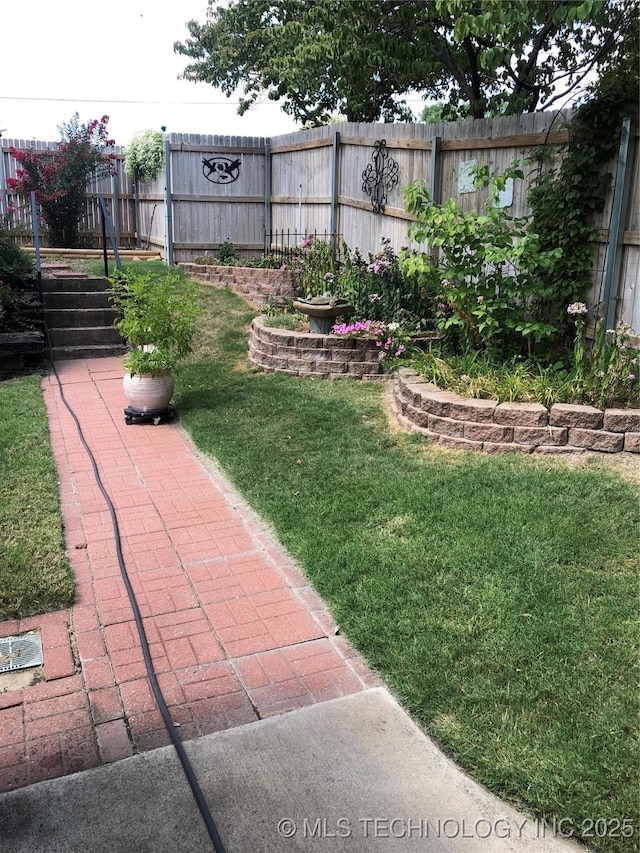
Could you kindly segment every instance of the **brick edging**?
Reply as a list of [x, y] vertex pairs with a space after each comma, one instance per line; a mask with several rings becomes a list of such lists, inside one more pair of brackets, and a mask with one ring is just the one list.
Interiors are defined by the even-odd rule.
[[258, 317], [252, 321], [249, 345], [249, 360], [269, 372], [281, 372], [289, 375], [312, 378], [382, 380], [388, 375], [379, 359], [379, 353], [374, 341], [336, 336], [294, 331], [266, 326], [264, 318]]
[[179, 265], [189, 277], [207, 283], [226, 288], [247, 299], [259, 308], [272, 304], [283, 308], [295, 295], [295, 275], [289, 270], [233, 266], [180, 263]]
[[640, 409], [599, 409], [589, 406], [558, 403], [549, 409], [538, 403], [501, 403], [497, 401], [462, 397], [425, 381], [414, 371], [402, 368], [394, 378], [392, 389], [392, 408], [400, 424], [409, 430], [426, 435], [434, 442], [449, 448], [481, 451], [494, 454], [511, 452], [556, 454], [582, 452], [589, 450], [612, 453], [623, 452], [640, 453]]

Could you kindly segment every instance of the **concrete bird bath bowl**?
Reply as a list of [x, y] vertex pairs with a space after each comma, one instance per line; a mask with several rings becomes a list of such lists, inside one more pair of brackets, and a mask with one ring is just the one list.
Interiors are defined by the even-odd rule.
[[323, 296], [319, 296], [306, 299], [298, 299], [294, 301], [293, 305], [296, 310], [309, 316], [310, 333], [329, 334], [336, 318], [341, 316], [348, 317], [354, 310], [353, 306], [345, 299], [337, 297]]

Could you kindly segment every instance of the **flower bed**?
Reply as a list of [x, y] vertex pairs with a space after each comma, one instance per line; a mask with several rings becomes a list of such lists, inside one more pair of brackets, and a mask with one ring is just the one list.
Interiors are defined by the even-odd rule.
[[283, 307], [294, 297], [294, 273], [288, 270], [207, 264], [181, 263], [180, 265], [191, 278], [218, 286], [227, 288], [250, 301], [258, 307], [264, 307], [270, 304]]
[[464, 398], [422, 380], [416, 372], [402, 368], [393, 382], [392, 407], [401, 425], [412, 431], [421, 433], [440, 445], [455, 449], [482, 451], [493, 454], [510, 452], [555, 454], [584, 452], [588, 450], [612, 453], [623, 452], [640, 453], [640, 409], [599, 409], [589, 406], [557, 403], [549, 409], [539, 403], [499, 403], [495, 400]]
[[387, 374], [380, 358], [380, 352], [375, 340], [300, 332], [267, 326], [263, 317], [257, 317], [252, 321], [249, 349], [249, 358], [255, 364], [270, 372], [276, 371], [296, 376], [313, 378], [378, 380], [384, 379]]

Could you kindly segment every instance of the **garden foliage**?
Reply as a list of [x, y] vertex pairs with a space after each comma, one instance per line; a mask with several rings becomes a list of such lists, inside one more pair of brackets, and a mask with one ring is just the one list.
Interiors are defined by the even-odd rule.
[[121, 335], [129, 342], [131, 349], [125, 359], [125, 366], [131, 374], [156, 374], [172, 369], [191, 352], [192, 342], [198, 310], [195, 281], [187, 279], [178, 271], [172, 270], [160, 275], [153, 273], [139, 273], [130, 268], [123, 273], [116, 274], [111, 280], [110, 300], [120, 315], [114, 324]]
[[8, 186], [18, 193], [27, 194], [33, 191], [49, 231], [49, 243], [56, 247], [73, 247], [77, 244], [79, 224], [86, 207], [86, 186], [90, 179], [103, 177], [111, 173], [113, 153], [108, 150], [116, 143], [107, 136], [108, 115], [81, 124], [77, 112], [70, 120], [59, 127], [61, 138], [54, 150], [19, 150], [11, 148], [11, 153], [20, 165], [15, 179], [7, 179]]
[[472, 117], [533, 112], [564, 101], [567, 94], [588, 74], [619, 53], [624, 42], [637, 36], [633, 0], [434, 0], [430, 2], [389, 2], [385, 0], [290, 0], [271, 4], [255, 0], [231, 0], [213, 5], [205, 23], [188, 22], [189, 38], [173, 47], [190, 60], [183, 74], [186, 79], [209, 82], [230, 97], [240, 93], [238, 112], [242, 114], [262, 97], [281, 102], [283, 111], [312, 126], [327, 123], [335, 112], [344, 115], [348, 122], [413, 121], [413, 116], [402, 96], [412, 91], [423, 91], [436, 100], [446, 99], [447, 118]]
[[416, 242], [429, 244], [430, 253], [406, 253], [402, 259], [402, 269], [408, 277], [431, 285], [435, 280], [439, 282], [437, 297], [439, 304], [438, 328], [449, 335], [449, 342], [463, 350], [478, 349], [499, 358], [521, 353], [531, 355], [540, 342], [551, 337], [557, 328], [540, 316], [540, 306], [551, 293], [545, 274], [560, 254], [559, 248], [543, 251], [537, 234], [529, 230], [527, 220], [510, 216], [505, 208], [499, 206], [499, 196], [509, 178], [523, 178], [523, 172], [515, 164], [502, 175], [490, 176], [487, 167], [476, 170], [476, 188], [488, 187], [490, 191], [484, 213], [467, 212], [452, 198], [440, 205], [433, 202], [425, 185], [417, 181], [404, 189], [407, 210], [417, 218], [409, 233]]
[[547, 272], [550, 291], [546, 306], [546, 314], [558, 327], [558, 336], [569, 342], [572, 333], [571, 324], [565, 310], [567, 305], [584, 299], [592, 283], [592, 271], [597, 252], [595, 238], [594, 217], [604, 209], [606, 194], [612, 185], [613, 175], [604, 168], [617, 151], [623, 117], [638, 117], [640, 101], [640, 76], [628, 71], [639, 66], [638, 27], [636, 23], [636, 36], [628, 41], [626, 58], [613, 63], [591, 89], [588, 99], [575, 110], [569, 125], [569, 140], [564, 155], [557, 166], [548, 168], [549, 151], [545, 146], [536, 149], [533, 159], [539, 167], [528, 196], [532, 212], [531, 227], [539, 235], [542, 249], [560, 248], [561, 252]]
[[0, 218], [0, 332], [11, 332], [20, 331], [34, 327], [34, 322], [28, 311], [35, 306], [35, 295], [24, 287], [34, 283], [35, 277], [35, 269], [33, 260], [27, 252], [15, 243], [9, 228], [5, 227], [5, 223]]
[[149, 182], [155, 179], [160, 173], [164, 164], [164, 137], [161, 131], [145, 130], [134, 135], [125, 149], [125, 172], [135, 182]]

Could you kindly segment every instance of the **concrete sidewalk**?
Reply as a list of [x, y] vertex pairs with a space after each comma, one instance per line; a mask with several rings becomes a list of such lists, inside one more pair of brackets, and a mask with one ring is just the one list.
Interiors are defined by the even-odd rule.
[[[311, 851], [446, 853], [569, 853], [580, 848], [553, 835], [553, 829], [508, 807], [468, 779], [425, 738], [384, 689], [379, 688], [190, 741], [188, 752], [227, 853], [293, 853]], [[172, 747], [163, 748], [73, 776], [39, 784], [0, 797], [0, 848], [3, 853], [197, 853], [213, 849]], [[564, 823], [561, 830], [568, 836], [572, 827]]]
[[[323, 604], [262, 521], [251, 511], [214, 464], [200, 456], [178, 422], [159, 426], [124, 423], [121, 359], [95, 359], [58, 365], [66, 399], [75, 411], [117, 513], [125, 560], [140, 608], [163, 695], [182, 736], [228, 853], [328, 850], [475, 851], [557, 851], [575, 849], [547, 829], [508, 808], [460, 773], [419, 731], [335, 628]], [[42, 382], [59, 479], [67, 550], [77, 581], [77, 603], [65, 611], [0, 624], [0, 637], [38, 631], [43, 639], [44, 667], [0, 678], [0, 810], [0, 851], [74, 851], [201, 851], [212, 847], [148, 685], [134, 619], [118, 565], [110, 515], [53, 374]]]

